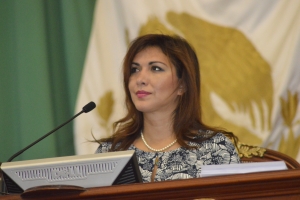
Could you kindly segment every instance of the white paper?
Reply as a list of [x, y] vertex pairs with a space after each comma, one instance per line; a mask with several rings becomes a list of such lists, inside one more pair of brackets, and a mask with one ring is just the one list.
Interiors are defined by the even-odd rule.
[[204, 177], [217, 176], [226, 175], [241, 174], [259, 172], [273, 171], [282, 170], [287, 170], [287, 167], [284, 161], [272, 161], [268, 162], [261, 162], [245, 163], [235, 164], [215, 165], [203, 165], [201, 171], [200, 177]]

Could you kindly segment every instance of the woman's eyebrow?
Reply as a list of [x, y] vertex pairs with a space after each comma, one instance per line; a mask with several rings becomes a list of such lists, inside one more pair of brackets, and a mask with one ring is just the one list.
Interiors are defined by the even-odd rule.
[[132, 62], [132, 65], [140, 66], [140, 64], [135, 62]]
[[152, 61], [148, 63], [150, 64], [148, 65], [156, 64], [154, 63], [158, 63], [162, 64], [166, 66], [167, 65], [163, 62], [157, 61]]
[[[148, 63], [150, 64], [148, 65], [151, 65], [157, 63], [163, 64], [163, 65], [167, 66], [164, 62], [156, 61], [152, 61]], [[139, 63], [133, 62], [132, 61], [132, 65], [139, 66], [141, 66]]]

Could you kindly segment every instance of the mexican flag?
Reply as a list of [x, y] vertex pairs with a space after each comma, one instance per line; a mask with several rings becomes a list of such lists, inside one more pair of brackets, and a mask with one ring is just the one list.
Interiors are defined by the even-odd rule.
[[138, 36], [149, 33], [177, 34], [187, 39], [196, 50], [200, 63], [202, 99], [200, 103], [203, 109], [204, 121], [208, 125], [222, 127], [236, 134], [241, 142], [273, 149], [289, 155], [300, 161], [299, 149], [300, 145], [300, 22], [300, 1], [296, 0], [283, 1], [277, 0], [215, 0], [211, 1], [201, 0], [99, 0], [96, 4], [93, 25], [78, 97], [76, 110], [80, 110], [86, 102], [93, 101], [97, 104], [96, 110], [75, 121], [75, 144], [77, 154], [83, 154], [94, 153], [97, 148], [98, 144], [89, 141], [112, 135], [112, 123], [124, 116], [125, 110], [122, 80], [122, 61], [130, 42]]

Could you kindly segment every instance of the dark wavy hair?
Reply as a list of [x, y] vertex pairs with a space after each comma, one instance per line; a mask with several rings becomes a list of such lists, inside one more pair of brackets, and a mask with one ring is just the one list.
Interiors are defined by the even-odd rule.
[[[128, 86], [131, 73], [131, 68], [132, 62], [136, 54], [149, 47], [157, 47], [161, 49], [163, 53], [167, 56], [175, 67], [177, 76], [179, 80], [180, 84], [184, 86], [184, 93], [179, 97], [178, 104], [173, 113], [173, 130], [176, 135], [178, 144], [186, 148], [194, 148], [186, 144], [187, 141], [197, 142], [201, 142], [211, 137], [220, 132], [231, 138], [236, 142], [236, 138], [232, 133], [219, 129], [207, 126], [202, 122], [202, 118], [200, 102], [200, 95], [201, 91], [200, 86], [200, 74], [199, 63], [195, 51], [191, 46], [184, 38], [177, 36], [172, 36], [160, 34], [149, 34], [138, 37], [131, 43], [123, 62], [123, 85], [126, 97], [125, 101], [128, 112], [126, 116], [113, 124], [113, 134], [111, 137], [98, 140], [96, 142], [112, 142], [112, 146], [111, 151], [126, 150], [140, 135], [141, 131], [143, 128], [143, 113], [137, 110], [132, 100]], [[202, 133], [205, 137], [201, 137]]]

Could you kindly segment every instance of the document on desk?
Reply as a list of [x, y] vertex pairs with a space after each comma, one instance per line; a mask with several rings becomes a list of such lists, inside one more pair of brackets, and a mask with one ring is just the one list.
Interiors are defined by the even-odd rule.
[[235, 164], [215, 165], [203, 165], [201, 171], [200, 177], [206, 177], [215, 176], [228, 175], [241, 174], [259, 172], [275, 171], [280, 170], [287, 170], [287, 167], [284, 161], [272, 161], [268, 162], [261, 162], [245, 163]]

